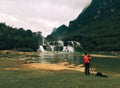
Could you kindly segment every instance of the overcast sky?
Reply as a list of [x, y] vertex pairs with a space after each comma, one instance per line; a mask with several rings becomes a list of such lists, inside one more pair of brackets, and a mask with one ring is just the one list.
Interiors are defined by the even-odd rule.
[[83, 8], [90, 4], [91, 0], [0, 0], [0, 22], [4, 22], [8, 25], [12, 25], [11, 26], [20, 28], [21, 27], [26, 29], [30, 29], [34, 32], [41, 31], [43, 36], [45, 36], [51, 33], [54, 27], [55, 28], [56, 28], [63, 24], [68, 25], [69, 23], [69, 21], [73, 20], [79, 15]]

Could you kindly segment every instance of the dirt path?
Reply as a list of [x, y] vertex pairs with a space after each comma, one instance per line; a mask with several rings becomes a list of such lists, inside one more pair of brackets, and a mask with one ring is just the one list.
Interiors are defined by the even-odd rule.
[[23, 67], [29, 69], [27, 68], [32, 69], [36, 69], [49, 70], [74, 70], [82, 72], [84, 72], [84, 69], [83, 64], [76, 66], [72, 64], [70, 66], [67, 62], [64, 62], [57, 64], [43, 63], [34, 63], [28, 64], [24, 64]]
[[[7, 68], [4, 68], [4, 70], [36, 70], [34, 69], [40, 70], [38, 69], [45, 70], [50, 70], [54, 71], [61, 70], [72, 70], [77, 71], [84, 72], [84, 68], [83, 64], [82, 64], [75, 66], [74, 64], [70, 64], [67, 62], [64, 62], [60, 63], [53, 64], [49, 63], [30, 63], [22, 64], [20, 67], [16, 68], [9, 68], [11, 67]], [[92, 67], [93, 70], [92, 73], [96, 73]]]

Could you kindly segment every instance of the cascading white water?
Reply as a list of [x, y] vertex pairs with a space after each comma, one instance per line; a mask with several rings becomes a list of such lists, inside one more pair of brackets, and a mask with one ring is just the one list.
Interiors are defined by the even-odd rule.
[[41, 52], [45, 52], [45, 51], [42, 45], [41, 46], [40, 44], [39, 49]]
[[64, 46], [63, 49], [64, 52], [74, 52], [74, 48], [71, 46]]
[[54, 46], [51, 45], [50, 47], [52, 52], [54, 51]]
[[74, 52], [74, 47], [70, 46], [67, 46], [68, 52]]
[[[47, 52], [52, 51], [50, 52], [59, 51], [70, 52], [74, 52], [76, 48], [77, 48], [81, 47], [80, 43], [75, 41], [68, 41], [65, 47], [64, 42], [65, 41], [58, 40], [60, 41], [55, 41], [45, 43], [47, 44], [41, 45], [40, 44], [39, 51], [43, 52], [47, 51], [45, 52], [49, 51]], [[43, 46], [44, 46], [44, 47], [43, 48]]]
[[64, 45], [63, 41], [59, 40], [58, 43], [59, 46], [64, 46]]
[[64, 52], [68, 52], [68, 50], [66, 46], [63, 46], [63, 50]]

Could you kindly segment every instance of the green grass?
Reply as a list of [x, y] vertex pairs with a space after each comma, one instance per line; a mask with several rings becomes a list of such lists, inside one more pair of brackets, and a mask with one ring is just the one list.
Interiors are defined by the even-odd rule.
[[27, 71], [23, 70], [19, 70], [21, 71], [0, 71], [1, 78], [0, 79], [0, 86], [3, 88], [118, 88], [120, 87], [119, 82], [120, 78], [120, 74], [119, 76], [115, 75], [117, 76], [112, 76], [108, 78], [103, 78], [92, 76], [86, 76], [82, 73], [74, 71], [50, 71], [34, 70]]
[[[104, 57], [106, 58], [102, 57], [93, 57], [91, 61], [91, 68], [95, 68], [95, 71], [99, 72], [98, 71], [100, 72], [112, 74], [116, 74], [120, 73], [120, 69], [119, 71], [120, 67], [120, 63], [119, 65], [120, 61], [120, 58], [112, 58]], [[83, 63], [83, 59], [80, 59], [80, 63]]]
[[[83, 75], [85, 74], [77, 71], [64, 70], [58, 71], [53, 71], [37, 70], [25, 69], [21, 68], [21, 64], [25, 63], [23, 62], [25, 61], [16, 60], [12, 60], [4, 59], [6, 60], [0, 59], [0, 87], [3, 88], [120, 88], [119, 82], [120, 80], [120, 75], [119, 70], [120, 66], [119, 63], [120, 59], [118, 58], [108, 58], [110, 59], [94, 57], [92, 62], [92, 66], [96, 67], [96, 70], [105, 73], [110, 77], [107, 78], [97, 77], [93, 75], [87, 76]], [[5, 70], [5, 68], [18, 68], [18, 70]]]
[[[92, 54], [97, 56], [92, 56], [91, 64], [91, 67], [96, 69], [94, 70], [97, 71], [98, 73], [98, 71], [103, 73], [114, 74], [119, 74], [120, 72], [119, 68], [120, 70], [120, 63], [119, 65], [120, 61], [120, 56], [119, 55], [105, 54], [106, 53], [103, 54], [95, 54], [91, 53], [91, 56]], [[83, 56], [82, 55], [77, 58], [79, 59], [75, 59], [77, 60], [73, 62], [73, 63], [77, 61], [77, 63], [83, 64], [84, 63], [83, 60]], [[102, 56], [103, 55], [105, 55], [105, 57]], [[100, 56], [98, 55], [101, 55], [101, 58]]]

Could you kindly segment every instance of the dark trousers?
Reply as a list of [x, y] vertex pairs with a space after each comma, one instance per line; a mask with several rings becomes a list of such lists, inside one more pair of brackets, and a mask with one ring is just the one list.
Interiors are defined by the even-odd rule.
[[90, 73], [90, 63], [85, 63], [85, 75], [89, 75]]

